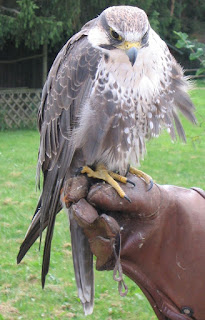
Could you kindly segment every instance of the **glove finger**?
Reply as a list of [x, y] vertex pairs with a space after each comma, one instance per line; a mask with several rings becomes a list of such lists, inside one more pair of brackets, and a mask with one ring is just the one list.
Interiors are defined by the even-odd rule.
[[147, 186], [145, 182], [137, 177], [129, 174], [128, 177], [135, 185], [134, 188], [132, 185], [128, 184], [119, 183], [121, 187], [125, 192], [131, 201], [131, 203], [124, 199], [120, 198], [117, 192], [109, 185], [104, 183], [100, 183], [96, 184], [91, 187], [87, 198], [88, 202], [99, 209], [114, 212], [112, 211], [131, 212], [136, 212], [136, 210], [144, 205], [144, 199], [149, 196], [153, 190], [147, 191]]
[[76, 203], [79, 199], [84, 198], [87, 196], [89, 183], [87, 177], [82, 175], [80, 176], [73, 177], [67, 180], [66, 181], [62, 190], [61, 195], [61, 201], [66, 204], [65, 205], [68, 209], [72, 203]]
[[84, 199], [80, 199], [77, 203], [72, 205], [71, 209], [73, 213], [74, 218], [83, 229], [86, 228], [90, 228], [94, 222], [98, 217], [98, 214], [96, 210]]

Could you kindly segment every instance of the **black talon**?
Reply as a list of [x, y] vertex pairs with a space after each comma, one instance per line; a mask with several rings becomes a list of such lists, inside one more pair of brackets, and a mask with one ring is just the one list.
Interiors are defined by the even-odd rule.
[[129, 202], [131, 203], [131, 201], [129, 197], [125, 195], [124, 198], [125, 199]]
[[126, 182], [132, 184], [133, 186], [134, 187], [135, 187], [135, 183], [128, 179], [127, 180]]
[[81, 172], [83, 169], [83, 167], [79, 167], [81, 168], [76, 169], [75, 174], [77, 175], [81, 174]]
[[153, 181], [153, 180], [151, 180], [148, 186], [147, 192], [148, 190], [149, 192], [152, 188], [154, 184]]

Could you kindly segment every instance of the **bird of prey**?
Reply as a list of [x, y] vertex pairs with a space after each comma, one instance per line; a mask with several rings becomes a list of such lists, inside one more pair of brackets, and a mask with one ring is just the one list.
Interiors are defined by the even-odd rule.
[[[67, 179], [75, 176], [77, 169], [81, 168], [81, 172], [97, 178], [104, 179], [113, 185], [121, 197], [126, 197], [116, 180], [126, 181], [122, 176], [126, 175], [130, 163], [137, 167], [146, 152], [145, 141], [153, 137], [157, 137], [164, 128], [168, 130], [173, 141], [178, 133], [181, 139], [185, 141], [185, 134], [177, 113], [178, 110], [192, 122], [196, 122], [194, 114], [195, 109], [187, 93], [188, 84], [183, 75], [182, 69], [170, 53], [166, 44], [150, 26], [146, 13], [137, 7], [125, 6], [108, 7], [96, 18], [85, 24], [79, 32], [69, 39], [57, 56], [52, 66], [42, 92], [42, 98], [38, 116], [38, 121], [40, 133], [40, 142], [37, 171], [39, 180], [41, 169], [43, 173], [43, 190], [32, 221], [24, 241], [21, 246], [17, 259], [19, 263], [39, 235], [41, 237], [43, 229], [47, 226], [42, 267], [42, 285], [44, 286], [46, 274], [48, 273], [52, 238], [56, 215], [62, 207], [60, 199], [60, 193]], [[69, 213], [74, 267], [79, 296], [84, 307], [85, 315], [93, 312], [93, 261], [88, 242], [80, 228]], [[141, 176], [149, 183], [150, 178], [139, 171], [131, 169], [131, 171]]]

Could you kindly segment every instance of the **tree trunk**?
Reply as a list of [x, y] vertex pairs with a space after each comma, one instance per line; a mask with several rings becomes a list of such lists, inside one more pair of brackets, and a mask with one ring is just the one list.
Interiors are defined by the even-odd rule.
[[47, 77], [47, 44], [46, 42], [43, 46], [43, 59], [42, 74], [42, 84], [43, 86], [45, 82]]
[[171, 4], [170, 15], [172, 17], [174, 12], [175, 4], [175, 0], [171, 0]]

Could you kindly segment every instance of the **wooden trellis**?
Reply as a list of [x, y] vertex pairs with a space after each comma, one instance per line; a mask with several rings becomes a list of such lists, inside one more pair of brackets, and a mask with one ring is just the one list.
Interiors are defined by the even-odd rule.
[[0, 90], [0, 129], [27, 128], [35, 128], [37, 121], [37, 113], [40, 102], [42, 89], [25, 89], [16, 89]]

